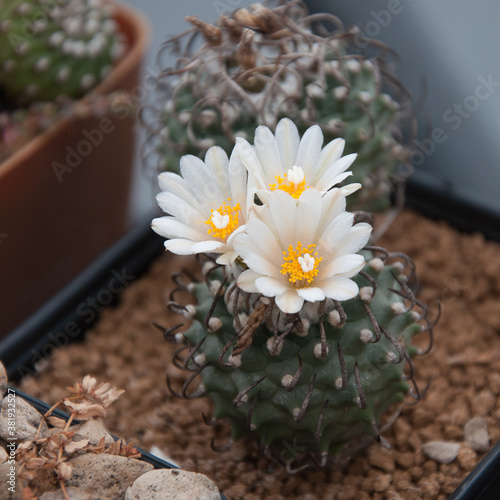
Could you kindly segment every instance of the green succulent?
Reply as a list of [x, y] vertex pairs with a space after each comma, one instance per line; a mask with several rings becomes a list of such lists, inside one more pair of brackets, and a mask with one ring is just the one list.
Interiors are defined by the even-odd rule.
[[[204, 267], [206, 281], [188, 286], [197, 303], [186, 306], [171, 302], [170, 307], [192, 320], [192, 326], [183, 334], [167, 333], [171, 339], [187, 343], [188, 351], [183, 366], [192, 372], [181, 391], [183, 397], [206, 396], [214, 402], [213, 418], [230, 420], [234, 440], [250, 435], [275, 457], [280, 457], [290, 467], [313, 463], [324, 465], [329, 461], [341, 466], [353, 455], [375, 439], [380, 439], [379, 430], [382, 418], [395, 403], [401, 403], [409, 391], [417, 399], [420, 394], [413, 377], [414, 368], [412, 358], [420, 352], [411, 342], [413, 336], [431, 329], [426, 307], [416, 299], [407, 284], [413, 269], [411, 261], [403, 254], [391, 254], [379, 248], [371, 247], [363, 252], [367, 263], [355, 279], [360, 289], [359, 297], [340, 303], [329, 299], [319, 304], [310, 304], [297, 314], [284, 316], [269, 299], [252, 294], [246, 294], [236, 287], [233, 276], [224, 277], [222, 271], [209, 262]], [[191, 385], [201, 378], [199, 385], [193, 392]], [[296, 453], [290, 455], [291, 445]]]
[[110, 71], [114, 62], [121, 56], [125, 47], [124, 35], [119, 32], [117, 23], [111, 16], [108, 5], [98, 0], [3, 0], [0, 6], [0, 85], [9, 98], [21, 106], [37, 101], [51, 101], [60, 96], [79, 98], [100, 82]]

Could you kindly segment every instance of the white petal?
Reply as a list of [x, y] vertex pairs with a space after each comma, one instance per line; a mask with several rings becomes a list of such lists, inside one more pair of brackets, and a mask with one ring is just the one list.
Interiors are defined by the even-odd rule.
[[254, 143], [260, 162], [264, 169], [266, 179], [268, 184], [274, 183], [277, 176], [283, 176], [284, 172], [276, 139], [268, 127], [260, 125], [256, 130]]
[[335, 275], [349, 277], [353, 276], [359, 272], [364, 267], [365, 261], [363, 256], [358, 254], [349, 254], [338, 257], [331, 261], [325, 266], [321, 268], [321, 275], [322, 279], [331, 277]]
[[342, 158], [329, 168], [324, 173], [320, 179], [316, 182], [315, 186], [316, 188], [324, 191], [328, 190], [336, 184], [340, 183], [347, 177], [352, 173], [344, 171], [352, 164], [355, 159], [357, 155], [356, 154], [352, 154]]
[[193, 252], [192, 248], [194, 244], [193, 240], [179, 239], [172, 239], [165, 241], [164, 245], [166, 250], [178, 255], [192, 255], [196, 252]]
[[351, 183], [340, 188], [343, 193], [346, 196], [350, 196], [348, 195], [352, 194], [362, 188], [362, 184], [358, 183]]
[[279, 269], [264, 257], [253, 252], [243, 255], [241, 251], [235, 246], [235, 249], [242, 258], [246, 265], [251, 269], [261, 274], [273, 277], [279, 277], [280, 273], [280, 269]]
[[[339, 248], [340, 245], [343, 240], [349, 233], [352, 227], [354, 219], [354, 215], [349, 212], [343, 212], [330, 223], [323, 234], [319, 251], [322, 253], [330, 253]], [[342, 251], [341, 254], [350, 253], [356, 253], [359, 249], [352, 252], [346, 252]]]
[[321, 151], [321, 147], [324, 139], [323, 134], [319, 125], [314, 125], [308, 128], [301, 139], [298, 150], [296, 164], [301, 167], [306, 175], [306, 182], [309, 182], [309, 179], [315, 168]]
[[242, 213], [246, 217], [247, 209], [247, 181], [248, 175], [245, 167], [235, 148], [234, 148], [229, 160], [228, 173], [231, 197], [235, 203], [240, 203]]
[[195, 253], [209, 253], [214, 252], [219, 253], [224, 251], [229, 247], [223, 242], [215, 240], [207, 240], [205, 241], [199, 241], [193, 245], [193, 249]]
[[324, 194], [323, 198], [324, 202], [324, 213], [332, 220], [342, 213], [346, 210], [346, 198], [341, 188], [333, 188]]
[[301, 195], [297, 204], [297, 213], [296, 217], [297, 233], [297, 241], [301, 241], [305, 247], [306, 246], [316, 242], [318, 225], [321, 220], [322, 210], [323, 206], [321, 193], [315, 189], [306, 189]]
[[221, 255], [216, 259], [216, 263], [221, 265], [230, 266], [238, 256], [238, 253], [232, 250], [229, 250]]
[[209, 148], [205, 156], [205, 164], [212, 171], [217, 183], [223, 194], [224, 198], [230, 197], [230, 189], [228, 175], [228, 168], [229, 166], [228, 157], [225, 151], [220, 147], [214, 146]]
[[263, 276], [249, 269], [246, 270], [238, 277], [237, 284], [239, 288], [248, 293], [259, 293], [257, 288], [255, 284], [256, 279]]
[[[279, 271], [273, 263], [269, 262], [265, 254], [263, 254], [262, 249], [254, 238], [245, 233], [239, 233], [232, 241], [232, 245], [235, 250], [241, 257], [247, 266], [254, 271], [264, 275], [273, 276], [279, 275]], [[247, 231], [250, 223], [247, 224]]]
[[372, 226], [366, 223], [358, 223], [352, 227], [348, 234], [332, 249], [338, 255], [340, 255], [356, 253], [366, 246], [370, 237], [372, 229]]
[[325, 296], [332, 299], [341, 301], [348, 300], [357, 296], [359, 289], [356, 283], [348, 278], [335, 276], [321, 281], [316, 285], [321, 288], [325, 294]]
[[208, 219], [210, 214], [200, 214], [196, 209], [192, 207], [191, 203], [180, 198], [172, 192], [160, 192], [156, 198], [158, 204], [163, 211], [168, 214], [189, 225], [193, 226], [201, 224], [204, 224], [205, 220]]
[[325, 294], [321, 288], [317, 287], [305, 287], [297, 289], [297, 294], [305, 300], [311, 302], [321, 301], [325, 299]]
[[206, 234], [203, 233], [171, 217], [167, 216], [153, 219], [152, 224], [152, 229], [159, 234], [167, 238], [177, 238], [188, 239], [196, 241], [205, 240]]
[[194, 199], [194, 195], [192, 189], [186, 183], [182, 177], [172, 172], [162, 172], [158, 177], [159, 186], [162, 191], [172, 192], [181, 198], [185, 200], [193, 200], [193, 205], [194, 206], [199, 206], [198, 200]]
[[268, 297], [274, 297], [277, 295], [285, 293], [290, 288], [283, 279], [272, 278], [268, 277], [261, 277], [256, 280], [256, 286], [260, 293]]
[[286, 292], [280, 295], [276, 296], [275, 302], [279, 309], [285, 313], [292, 314], [298, 313], [301, 309], [304, 302], [304, 299], [298, 295], [295, 289], [289, 288]]
[[274, 221], [280, 243], [283, 247], [283, 251], [287, 249], [289, 245], [293, 245], [294, 248], [297, 243], [296, 225], [297, 201], [290, 195], [282, 190], [277, 190], [269, 194], [269, 208], [270, 214]]
[[236, 153], [249, 173], [253, 176], [257, 189], [268, 189], [268, 185], [264, 170], [257, 155], [255, 148], [250, 145], [244, 138], [237, 138], [235, 147]]
[[286, 171], [296, 165], [297, 152], [300, 141], [299, 131], [293, 121], [288, 118], [282, 118], [277, 126], [275, 133], [276, 139], [280, 153], [283, 169]]
[[192, 155], [186, 155], [181, 158], [180, 163], [181, 173], [187, 185], [189, 185], [197, 195], [197, 197], [207, 200], [208, 204], [212, 205], [212, 208], [217, 208], [227, 198], [219, 187], [214, 174], [205, 164], [201, 159]]
[[337, 138], [328, 143], [321, 151], [317, 163], [314, 173], [314, 179], [319, 179], [326, 171], [328, 169], [333, 166], [335, 162], [341, 158], [345, 146], [345, 142], [342, 138]]
[[323, 210], [320, 222], [318, 226], [318, 233], [323, 234], [330, 223], [337, 217], [345, 211], [346, 207], [346, 199], [341, 189], [337, 188], [334, 188], [323, 195]]
[[265, 257], [270, 262], [274, 262], [281, 267], [282, 253], [283, 250], [280, 246], [275, 236], [267, 225], [259, 219], [253, 217], [245, 226], [245, 230], [249, 237], [256, 244], [252, 248], [257, 252]]

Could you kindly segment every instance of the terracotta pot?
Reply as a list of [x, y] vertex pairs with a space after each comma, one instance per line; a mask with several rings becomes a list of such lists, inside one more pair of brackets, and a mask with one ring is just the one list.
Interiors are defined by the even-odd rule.
[[[0, 301], [1, 306], [0, 339], [22, 322], [79, 273], [127, 230], [127, 212], [134, 151], [133, 113], [125, 113], [122, 108], [120, 113], [83, 119], [64, 119], [36, 138], [0, 165]], [[118, 90], [132, 90], [138, 85], [142, 59], [148, 42], [148, 25], [140, 13], [116, 4], [115, 18], [129, 41], [129, 50], [106, 79], [94, 91], [101, 95]], [[54, 168], [55, 162], [68, 167], [57, 176]]]

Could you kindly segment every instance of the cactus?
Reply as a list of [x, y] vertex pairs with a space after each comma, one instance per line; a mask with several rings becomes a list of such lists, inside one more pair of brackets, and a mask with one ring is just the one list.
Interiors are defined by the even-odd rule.
[[[359, 296], [343, 303], [332, 301], [321, 302], [315, 313], [305, 310], [279, 321], [277, 307], [267, 300], [242, 292], [209, 261], [204, 266], [206, 281], [188, 286], [197, 303], [183, 306], [171, 301], [170, 308], [193, 320], [192, 326], [182, 335], [169, 331], [170, 340], [187, 342], [189, 349], [183, 365], [193, 372], [182, 388], [181, 397], [209, 396], [215, 404], [213, 419], [226, 418], [231, 424], [233, 441], [250, 434], [276, 457], [290, 457], [289, 448], [292, 443], [296, 450], [295, 462], [302, 466], [312, 460], [321, 466], [329, 462], [342, 466], [357, 452], [375, 439], [380, 439], [379, 427], [381, 418], [394, 404], [402, 401], [412, 384], [412, 395], [418, 399], [420, 392], [413, 378], [414, 369], [412, 357], [421, 351], [411, 345], [412, 336], [430, 328], [426, 307], [416, 300], [406, 284], [409, 270], [413, 270], [413, 263], [404, 255], [390, 253], [380, 248], [367, 248], [364, 254], [368, 263], [355, 280], [360, 288]], [[251, 344], [241, 353], [237, 346], [261, 307], [266, 307], [265, 320], [254, 330]], [[190, 387], [198, 374], [202, 381], [195, 391]]]
[[[221, 16], [215, 25], [205, 23], [192, 16], [187, 19], [195, 26], [183, 36], [173, 38], [168, 45], [179, 57], [176, 66], [162, 71], [158, 83], [163, 94], [156, 108], [160, 110], [150, 125], [160, 158], [160, 170], [176, 171], [180, 156], [186, 154], [203, 155], [210, 146], [219, 145], [229, 153], [237, 136], [250, 137], [257, 125], [263, 124], [273, 128], [283, 116], [292, 117], [301, 132], [314, 123], [319, 123], [328, 141], [341, 136], [346, 140], [346, 153], [358, 152], [358, 158], [354, 171], [354, 182], [362, 182], [364, 189], [349, 199], [350, 209], [357, 210], [378, 211], [388, 208], [392, 183], [402, 178], [397, 173], [398, 165], [408, 162], [410, 148], [402, 142], [401, 129], [403, 122], [409, 123], [409, 94], [397, 82], [384, 61], [365, 50], [358, 49], [356, 45], [380, 48], [380, 44], [360, 43], [359, 32], [341, 27], [338, 19], [326, 14], [320, 19], [334, 24], [338, 28], [331, 33], [320, 31], [324, 36], [316, 35], [313, 30], [319, 20], [318, 15], [309, 17], [302, 3], [294, 0], [272, 9], [258, 5], [237, 10], [230, 16]], [[195, 51], [194, 37], [202, 35], [205, 43]], [[183, 41], [188, 48], [182, 53]]]
[[125, 47], [124, 35], [118, 32], [117, 23], [111, 18], [108, 7], [99, 0], [60, 0], [53, 2], [38, 0], [4, 0], [0, 8], [0, 85], [9, 98], [21, 106], [37, 101], [51, 101], [60, 96], [79, 98], [101, 81], [109, 72], [113, 64], [122, 54]]
[[[372, 227], [346, 211], [346, 199], [359, 189], [358, 183], [336, 186], [351, 174], [343, 171], [355, 160], [353, 154], [342, 157], [343, 142], [337, 138], [321, 149], [323, 136], [318, 124], [309, 128], [301, 139], [293, 122], [286, 117], [279, 122], [274, 136], [266, 126], [257, 127], [254, 147], [240, 137], [229, 159], [220, 147], [209, 148], [204, 162], [193, 155], [181, 158], [181, 176], [171, 172], [160, 173], [159, 205], [170, 215], [153, 220], [153, 228], [168, 239], [164, 247], [177, 254], [209, 254], [202, 270], [206, 281], [185, 285], [175, 276], [180, 287], [194, 296], [191, 304], [176, 303], [174, 290], [169, 307], [194, 322], [184, 334], [176, 333], [178, 326], [164, 332], [168, 340], [186, 342], [187, 353], [181, 365], [192, 372], [180, 391], [180, 397], [208, 396], [215, 402], [214, 417], [230, 420], [234, 440], [248, 434], [256, 438], [264, 448], [282, 458], [291, 442], [297, 448], [296, 465], [326, 464], [329, 457], [341, 465], [358, 449], [380, 435], [381, 418], [394, 403], [401, 402], [408, 392], [418, 399], [420, 392], [414, 378], [413, 356], [420, 352], [411, 342], [415, 334], [432, 329], [427, 307], [415, 297], [410, 286], [415, 266], [407, 256], [368, 245]], [[180, 350], [173, 361], [179, 366]], [[190, 388], [200, 377], [198, 389]]]

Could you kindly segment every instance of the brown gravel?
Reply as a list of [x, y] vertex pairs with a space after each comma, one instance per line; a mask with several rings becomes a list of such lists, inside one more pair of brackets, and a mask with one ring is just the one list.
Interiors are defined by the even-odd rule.
[[[106, 422], [110, 431], [146, 449], [155, 445], [185, 468], [207, 474], [231, 500], [281, 499], [378, 500], [446, 499], [484, 455], [476, 453], [463, 437], [463, 427], [472, 417], [483, 416], [487, 423], [491, 444], [496, 443], [500, 437], [500, 317], [497, 306], [500, 295], [500, 245], [485, 241], [481, 235], [462, 235], [442, 222], [432, 221], [410, 211], [404, 211], [379, 243], [391, 250], [405, 252], [415, 260], [421, 283], [420, 298], [435, 307], [438, 299], [442, 305], [442, 318], [436, 330], [436, 346], [433, 352], [416, 360], [418, 379], [423, 386], [431, 376], [432, 383], [424, 399], [416, 406], [405, 406], [394, 426], [384, 435], [392, 447], [388, 450], [375, 443], [343, 472], [312, 471], [290, 476], [281, 464], [260, 459], [251, 445], [242, 442], [226, 452], [213, 452], [209, 446], [215, 429], [203, 425], [201, 413], [210, 414], [210, 402], [202, 400], [179, 401], [170, 395], [165, 382], [167, 372], [178, 385], [184, 376], [171, 363], [173, 347], [165, 343], [160, 332], [152, 326], [153, 320], [165, 325], [179, 323], [178, 319], [167, 312], [165, 305], [171, 285], [169, 275], [190, 260], [164, 256], [155, 262], [146, 276], [129, 286], [119, 307], [106, 310], [98, 323], [88, 334], [84, 343], [71, 345], [55, 353], [36, 376], [25, 379], [21, 385], [24, 390], [51, 403], [66, 394], [64, 388], [89, 373], [102, 381], [107, 381], [127, 391], [109, 410]], [[429, 441], [461, 441], [461, 449], [456, 460], [449, 464], [440, 464], [427, 458], [419, 447]], [[217, 444], [223, 444], [228, 431], [222, 424], [216, 424]]]

